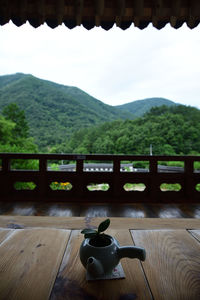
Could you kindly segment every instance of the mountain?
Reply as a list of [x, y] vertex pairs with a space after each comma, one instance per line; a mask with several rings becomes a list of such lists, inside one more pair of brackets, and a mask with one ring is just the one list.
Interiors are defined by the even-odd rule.
[[134, 114], [135, 117], [139, 117], [143, 115], [147, 112], [153, 107], [161, 106], [163, 105], [168, 106], [177, 105], [176, 103], [170, 100], [163, 98], [147, 98], [149, 99], [138, 100], [128, 103], [121, 105], [115, 106], [118, 108], [124, 111]]
[[37, 78], [30, 74], [16, 73], [17, 74], [0, 76], [0, 112], [7, 105], [11, 103], [16, 103], [25, 113], [30, 129], [30, 135], [34, 137], [36, 144], [39, 146], [39, 150], [45, 151], [56, 144], [60, 144], [64, 142], [76, 131], [81, 128], [85, 128], [116, 120], [134, 119], [142, 115], [154, 106], [171, 105], [175, 105], [175, 103], [169, 100], [161, 98], [153, 98], [135, 101], [123, 105], [115, 106], [111, 106], [106, 104], [101, 101], [96, 99], [80, 89], [76, 87], [62, 85], [49, 81]]
[[7, 105], [14, 102], [22, 109], [24, 110], [30, 129], [30, 135], [34, 137], [36, 142], [39, 146], [40, 150], [65, 141], [72, 133], [78, 129], [100, 124], [107, 121], [112, 121], [118, 119], [132, 119], [133, 117], [132, 113], [126, 112], [115, 107], [105, 104], [84, 92], [76, 87], [66, 86], [40, 79], [28, 74], [16, 73], [18, 74], [0, 76], [0, 111]]
[[[143, 116], [132, 120], [119, 120], [106, 123], [85, 130], [83, 129], [78, 132], [75, 132], [65, 144], [62, 145], [58, 152], [90, 154], [120, 154], [149, 155], [150, 151], [150, 144], [153, 151], [153, 155], [199, 155], [200, 151], [200, 110], [194, 107], [188, 107], [184, 105], [174, 105], [172, 106], [166, 106], [154, 107]], [[138, 167], [142, 167], [143, 162], [133, 162], [137, 163]], [[194, 165], [198, 165], [196, 161]]]

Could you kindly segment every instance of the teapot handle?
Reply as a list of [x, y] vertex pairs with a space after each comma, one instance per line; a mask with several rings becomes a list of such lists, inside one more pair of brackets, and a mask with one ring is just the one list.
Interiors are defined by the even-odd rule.
[[137, 258], [142, 261], [144, 261], [146, 257], [146, 252], [144, 248], [132, 246], [123, 246], [118, 248], [117, 253], [120, 259], [124, 257], [133, 258]]

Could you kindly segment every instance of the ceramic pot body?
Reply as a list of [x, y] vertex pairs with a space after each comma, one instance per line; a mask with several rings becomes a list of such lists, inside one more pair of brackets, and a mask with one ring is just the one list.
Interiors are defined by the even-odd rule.
[[119, 245], [116, 239], [108, 235], [103, 236], [107, 239], [106, 246], [93, 246], [91, 242], [93, 240], [88, 238], [84, 239], [81, 245], [80, 250], [80, 259], [84, 267], [88, 269], [89, 272], [97, 273], [97, 275], [111, 273], [114, 268], [114, 267], [118, 265], [120, 258], [118, 254], [118, 251]]

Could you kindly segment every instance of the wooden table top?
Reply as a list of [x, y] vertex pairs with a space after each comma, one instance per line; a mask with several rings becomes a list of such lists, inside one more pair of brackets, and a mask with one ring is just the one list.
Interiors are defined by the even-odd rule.
[[134, 245], [144, 247], [147, 253], [146, 261], [142, 262], [136, 259], [123, 258], [121, 261], [126, 277], [125, 279], [105, 280], [90, 282], [86, 281], [86, 271], [81, 264], [79, 257], [79, 248], [84, 236], [79, 231], [84, 228], [96, 226], [106, 218], [65, 217], [9, 216], [0, 216], [0, 299], [38, 300], [53, 299], [104, 299], [108, 300], [113, 299], [125, 300], [134, 299], [145, 299], [196, 300], [200, 299], [200, 219], [153, 219], [111, 218], [111, 224], [106, 233], [114, 236], [121, 245]]

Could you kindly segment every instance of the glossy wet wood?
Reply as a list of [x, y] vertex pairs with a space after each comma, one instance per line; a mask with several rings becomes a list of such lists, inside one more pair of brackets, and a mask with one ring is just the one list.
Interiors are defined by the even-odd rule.
[[70, 204], [61, 202], [49, 203], [25, 202], [27, 203], [13, 202], [0, 202], [0, 215], [44, 216], [76, 217], [80, 216], [95, 217], [119, 217], [148, 218], [200, 218], [200, 204], [195, 203], [175, 204], [166, 204], [162, 203], [158, 204], [152, 203], [146, 204], [142, 203], [134, 204], [103, 204], [99, 205], [95, 204]]
[[123, 218], [111, 218], [111, 225], [107, 233], [116, 237], [121, 245], [135, 245], [145, 247], [147, 254], [146, 262], [141, 262], [136, 259], [123, 258], [121, 262], [127, 278], [118, 280], [86, 282], [86, 272], [79, 260], [79, 250], [83, 237], [80, 233], [80, 229], [87, 227], [95, 227], [105, 218], [71, 217], [11, 216], [0, 216], [0, 299], [18, 299], [22, 300], [31, 299], [80, 299], [111, 299], [115, 300], [130, 299], [154, 299], [158, 300], [179, 299], [199, 299], [200, 287], [199, 277], [200, 263], [200, 219], [188, 219]]

